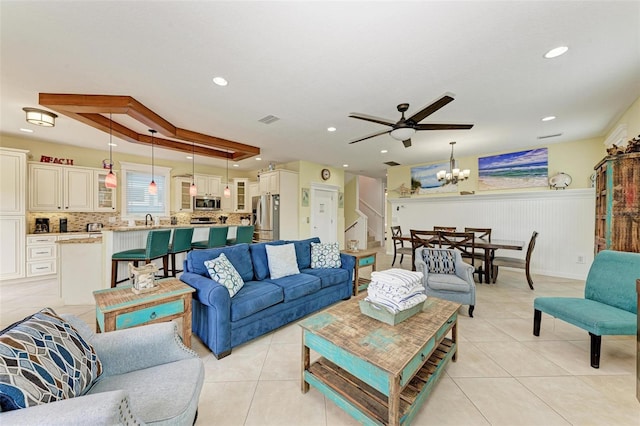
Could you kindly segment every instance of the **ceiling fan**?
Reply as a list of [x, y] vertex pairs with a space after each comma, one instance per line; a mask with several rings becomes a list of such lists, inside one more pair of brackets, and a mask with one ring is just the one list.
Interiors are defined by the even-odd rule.
[[455, 99], [449, 94], [445, 94], [439, 99], [407, 118], [403, 115], [409, 109], [409, 103], [398, 104], [397, 109], [402, 115], [400, 120], [396, 122], [381, 118], [355, 113], [350, 113], [349, 117], [355, 118], [385, 125], [391, 127], [391, 129], [380, 132], [348, 142], [351, 144], [388, 133], [395, 139], [403, 142], [405, 148], [411, 147], [411, 138], [416, 131], [431, 130], [455, 130], [470, 129], [474, 126], [471, 124], [441, 124], [431, 123], [419, 124], [419, 122], [442, 108]]

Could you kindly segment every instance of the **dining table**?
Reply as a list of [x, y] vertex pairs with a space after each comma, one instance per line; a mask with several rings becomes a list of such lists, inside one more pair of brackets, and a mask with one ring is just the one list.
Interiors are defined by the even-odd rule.
[[[526, 242], [523, 241], [491, 238], [493, 239], [476, 237], [474, 240], [474, 244], [475, 248], [484, 249], [484, 271], [486, 283], [492, 283], [492, 260], [495, 255], [495, 251], [499, 249], [514, 250], [522, 251]], [[392, 236], [393, 240], [405, 241], [411, 243], [411, 235]], [[412, 270], [415, 270], [415, 251], [412, 251]]]

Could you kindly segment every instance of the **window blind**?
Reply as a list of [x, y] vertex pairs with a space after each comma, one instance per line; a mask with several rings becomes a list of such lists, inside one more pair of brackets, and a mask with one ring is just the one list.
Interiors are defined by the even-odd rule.
[[165, 176], [155, 174], [154, 179], [158, 190], [156, 195], [150, 195], [148, 192], [148, 187], [151, 180], [151, 174], [137, 171], [128, 170], [126, 173], [126, 204], [128, 214], [146, 214], [148, 213], [165, 214], [165, 199], [166, 181]]

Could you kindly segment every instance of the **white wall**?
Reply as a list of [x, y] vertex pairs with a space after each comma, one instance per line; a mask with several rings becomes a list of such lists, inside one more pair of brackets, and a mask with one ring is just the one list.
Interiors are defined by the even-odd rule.
[[[585, 279], [594, 256], [595, 199], [593, 189], [585, 189], [477, 195], [451, 197], [407, 198], [390, 199], [391, 209], [391, 225], [400, 225], [404, 234], [408, 234], [410, 229], [432, 229], [434, 225], [443, 226], [456, 226], [460, 231], [466, 227], [492, 227], [492, 238], [525, 241], [524, 251], [514, 251], [498, 250], [496, 256], [525, 257], [527, 244], [534, 230], [539, 233], [532, 259], [532, 272], [552, 276], [579, 279]], [[584, 259], [584, 263], [578, 263], [579, 255]]]
[[376, 241], [383, 241], [384, 235], [384, 214], [385, 210], [384, 197], [384, 187], [381, 180], [363, 176], [358, 176], [359, 200], [366, 204], [359, 203], [359, 210], [368, 216], [368, 231], [374, 236]]

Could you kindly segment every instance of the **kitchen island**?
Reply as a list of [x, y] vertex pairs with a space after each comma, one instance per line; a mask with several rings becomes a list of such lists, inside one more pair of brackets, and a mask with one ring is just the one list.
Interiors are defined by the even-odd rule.
[[[111, 228], [102, 230], [102, 241], [101, 268], [103, 272], [101, 275], [103, 280], [102, 284], [102, 288], [110, 288], [111, 282], [111, 260], [113, 253], [133, 249], [145, 247], [148, 233], [153, 230], [169, 229], [190, 227], [194, 227], [193, 241], [207, 240], [209, 227], [229, 227], [227, 239], [234, 238], [236, 234], [236, 225], [224, 225], [210, 224], [202, 225], [192, 224], [190, 225], [155, 225]], [[128, 275], [128, 267], [126, 262], [120, 262], [118, 266], [117, 278], [122, 279]], [[181, 253], [176, 255], [176, 263], [181, 264], [185, 257], [186, 253]], [[153, 262], [158, 264], [161, 269], [163, 260], [158, 259]]]
[[103, 288], [101, 254], [102, 256], [102, 239], [98, 237], [87, 237], [85, 238], [70, 238], [57, 241], [58, 247], [57, 267], [60, 296], [66, 305], [94, 305], [93, 291]]

